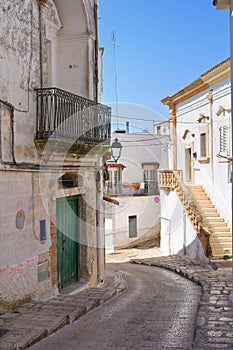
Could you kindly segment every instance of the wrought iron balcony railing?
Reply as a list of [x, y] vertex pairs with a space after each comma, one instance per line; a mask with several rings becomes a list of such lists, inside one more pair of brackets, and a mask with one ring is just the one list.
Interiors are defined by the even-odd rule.
[[160, 193], [159, 190], [158, 183], [153, 181], [149, 181], [151, 182], [133, 183], [126, 183], [118, 182], [113, 184], [111, 183], [107, 183], [107, 186], [106, 191], [108, 195], [117, 196], [142, 196], [157, 195]]
[[37, 111], [36, 134], [36, 140], [46, 140], [51, 137], [55, 139], [60, 138], [67, 139], [68, 138], [87, 143], [97, 144], [110, 141], [111, 133], [111, 108], [79, 96], [57, 88], [45, 88], [41, 89], [36, 89], [37, 97]]

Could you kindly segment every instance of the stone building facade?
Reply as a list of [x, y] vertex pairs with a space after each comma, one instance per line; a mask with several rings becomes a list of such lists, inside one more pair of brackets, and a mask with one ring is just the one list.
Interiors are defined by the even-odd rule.
[[100, 104], [98, 99], [101, 94], [101, 57], [103, 50], [98, 48], [98, 0], [69, 0], [69, 5], [61, 0], [7, 0], [0, 4], [1, 23], [0, 28], [0, 227], [0, 303], [5, 304], [17, 302], [29, 298], [47, 298], [74, 281], [84, 279], [94, 286], [104, 279], [103, 210], [103, 200], [101, 160], [109, 143], [111, 110]]

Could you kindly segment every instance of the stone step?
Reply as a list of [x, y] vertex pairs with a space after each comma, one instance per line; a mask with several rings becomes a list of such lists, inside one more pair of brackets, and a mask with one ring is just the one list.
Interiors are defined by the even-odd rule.
[[215, 259], [223, 259], [225, 254], [231, 254], [232, 250], [232, 235], [228, 226], [223, 217], [221, 217], [212, 201], [209, 197], [204, 189], [201, 185], [195, 185], [192, 189], [193, 197], [197, 204], [203, 216], [204, 222], [206, 226], [212, 233], [210, 237], [210, 243], [212, 250], [212, 254]]
[[232, 252], [227, 252], [229, 251], [225, 252], [212, 253], [212, 255], [211, 259], [215, 260], [218, 259], [224, 259], [224, 256], [227, 255], [232, 255]]
[[223, 247], [227, 247], [227, 249], [232, 248], [232, 242], [230, 241], [210, 241], [211, 243], [212, 248], [217, 248], [221, 249], [220, 248], [222, 249]]
[[219, 233], [214, 233], [210, 236], [211, 240], [213, 238], [220, 238], [218, 239], [227, 238], [232, 238], [232, 234], [231, 232], [227, 233], [225, 232], [221, 233], [217, 232]]
[[214, 220], [220, 218], [218, 219], [225, 220], [223, 219], [222, 219], [217, 211], [215, 212], [205, 212], [204, 214], [206, 215], [206, 219], [208, 220], [212, 220], [212, 219]]
[[213, 256], [222, 254], [223, 255], [228, 254], [232, 254], [232, 248], [229, 246], [216, 247], [212, 246], [214, 247], [211, 246], [212, 256], [213, 254]]
[[202, 198], [200, 199], [199, 197], [198, 202], [198, 203], [203, 204], [204, 203], [208, 203], [213, 204], [211, 200], [207, 198]]
[[207, 225], [215, 229], [222, 228], [228, 228], [228, 227], [227, 223], [218, 221], [210, 221], [206, 220]]
[[230, 234], [230, 228], [226, 227], [212, 227], [214, 226], [211, 227], [214, 235], [214, 233], [218, 233], [229, 232]]
[[195, 198], [208, 198], [208, 196], [204, 193], [198, 192], [194, 192], [193, 194]]
[[211, 244], [224, 244], [222, 243], [231, 244], [232, 246], [232, 241], [230, 237], [223, 237], [219, 238], [211, 238], [210, 241]]
[[205, 219], [208, 223], [209, 221], [215, 223], [225, 223], [224, 218], [221, 218], [217, 213], [216, 216], [210, 216], [212, 217], [207, 216]]
[[204, 204], [198, 203], [200, 208], [204, 209], [202, 210], [209, 209], [215, 209], [216, 211], [216, 209], [213, 204], [207, 203], [209, 204], [202, 203]]
[[212, 259], [217, 260], [223, 259], [223, 258], [225, 254], [216, 254], [212, 256]]

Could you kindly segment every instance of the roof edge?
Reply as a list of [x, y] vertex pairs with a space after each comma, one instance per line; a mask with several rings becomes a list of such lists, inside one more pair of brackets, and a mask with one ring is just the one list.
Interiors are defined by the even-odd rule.
[[230, 58], [227, 59], [219, 63], [205, 72], [200, 77], [176, 92], [175, 94], [166, 97], [161, 100], [162, 103], [166, 105], [177, 104], [188, 98], [193, 96], [199, 92], [204, 90], [214, 84], [222, 80], [228, 76], [230, 76]]

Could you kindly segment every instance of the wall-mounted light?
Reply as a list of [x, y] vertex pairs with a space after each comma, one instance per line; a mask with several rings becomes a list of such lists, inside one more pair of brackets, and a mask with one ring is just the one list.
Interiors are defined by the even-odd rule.
[[111, 146], [111, 150], [112, 156], [115, 162], [116, 164], [121, 155], [122, 150], [122, 146], [120, 142], [118, 142], [118, 138], [115, 138], [115, 139]]
[[230, 113], [231, 112], [231, 108], [227, 108], [223, 106], [219, 106], [219, 108], [217, 112], [216, 113], [217, 116], [219, 116], [223, 113], [225, 112]]
[[199, 116], [200, 117], [196, 120], [200, 123], [203, 122], [205, 123], [207, 119], [208, 120], [211, 118], [209, 116], [202, 113], [200, 113]]

